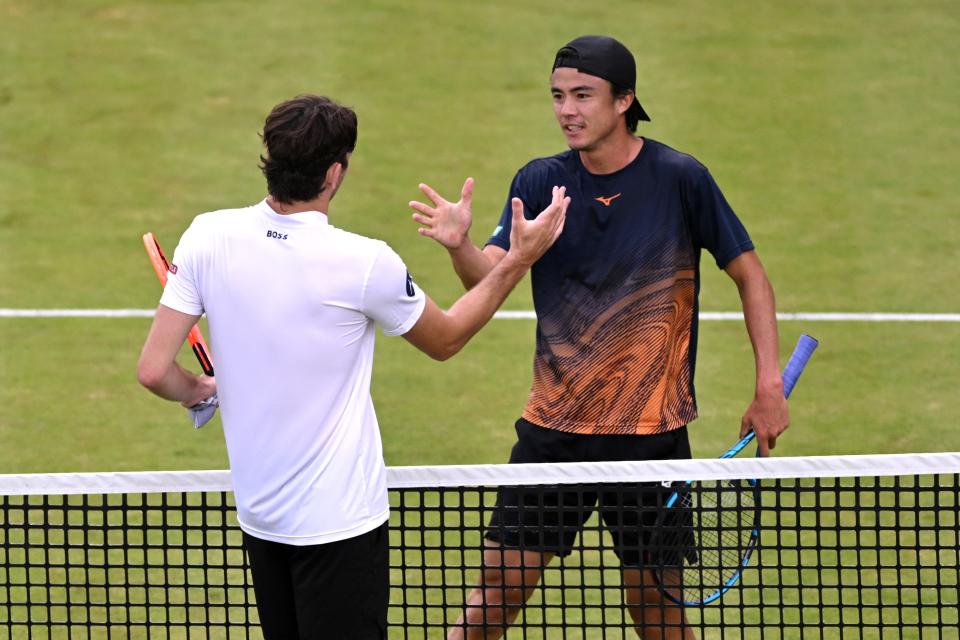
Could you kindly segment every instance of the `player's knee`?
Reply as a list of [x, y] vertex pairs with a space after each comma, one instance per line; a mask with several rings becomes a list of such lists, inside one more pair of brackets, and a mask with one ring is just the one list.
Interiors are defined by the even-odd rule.
[[507, 588], [519, 588], [536, 586], [539, 580], [539, 572], [535, 571], [519, 569], [507, 569], [497, 567], [484, 569], [482, 576], [482, 583], [484, 587]]
[[655, 606], [659, 607], [664, 605], [664, 599], [663, 594], [656, 588], [652, 586], [648, 587], [632, 587], [626, 589], [625, 598], [627, 606], [638, 607]]
[[523, 605], [533, 592], [539, 581], [539, 572], [516, 570], [505, 570], [498, 568], [490, 568], [483, 571], [481, 585], [482, 596], [484, 606], [496, 605], [519, 606]]

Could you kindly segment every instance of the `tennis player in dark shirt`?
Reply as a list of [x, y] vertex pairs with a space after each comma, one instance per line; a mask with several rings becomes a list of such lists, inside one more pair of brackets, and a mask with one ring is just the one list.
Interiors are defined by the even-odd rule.
[[[518, 440], [511, 453], [510, 463], [666, 459], [691, 458], [686, 426], [697, 417], [694, 378], [697, 342], [701, 252], [704, 248], [737, 285], [756, 362], [755, 394], [742, 419], [741, 434], [753, 428], [764, 456], [790, 422], [778, 365], [778, 338], [773, 290], [749, 236], [707, 169], [693, 157], [635, 133], [639, 121], [650, 119], [635, 95], [635, 62], [627, 47], [607, 36], [581, 36], [558, 50], [550, 79], [554, 111], [570, 150], [530, 162], [516, 174], [500, 221], [482, 251], [470, 241], [472, 178], [465, 182], [459, 202], [449, 203], [427, 185], [420, 186], [433, 205], [411, 202], [421, 233], [447, 247], [460, 280], [470, 289], [503, 258], [510, 245], [511, 198], [522, 199], [528, 218], [545, 207], [553, 185], [565, 185], [572, 200], [562, 236], [532, 267], [533, 300], [538, 318], [533, 383], [525, 409], [516, 426]], [[450, 638], [498, 638], [514, 619], [554, 556], [570, 553], [577, 530], [591, 510], [580, 510], [571, 528], [569, 509], [562, 510], [565, 535], [539, 521], [520, 522], [516, 507], [525, 498], [516, 491], [501, 491], [486, 537], [483, 574]], [[661, 595], [645, 562], [646, 521], [625, 526], [620, 510], [604, 504], [600, 495], [600, 512], [622, 563], [625, 601], [642, 638], [694, 638], [681, 610]], [[637, 507], [657, 500], [653, 491], [636, 496]], [[562, 493], [552, 498], [559, 507], [565, 499]]]

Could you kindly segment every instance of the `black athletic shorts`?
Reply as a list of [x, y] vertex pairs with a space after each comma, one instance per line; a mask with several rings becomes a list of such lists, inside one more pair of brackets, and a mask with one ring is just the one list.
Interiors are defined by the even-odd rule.
[[[504, 487], [498, 491], [497, 503], [486, 532], [486, 538], [505, 546], [566, 556], [571, 552], [577, 535], [599, 504], [601, 519], [613, 539], [615, 552], [625, 566], [641, 566], [651, 564], [679, 565], [683, 554], [689, 553], [690, 549], [681, 549], [665, 558], [662, 551], [657, 558], [645, 557], [645, 550], [658, 515], [670, 492], [658, 483], [614, 484], [608, 491], [597, 491], [596, 485], [563, 485], [562, 488]], [[511, 452], [509, 463], [528, 463], [687, 459], [691, 454], [686, 426], [660, 434], [648, 435], [591, 435], [567, 433], [537, 426], [521, 418], [516, 424], [518, 439]], [[685, 520], [690, 516], [681, 512], [677, 516]], [[686, 528], [683, 523], [678, 522], [671, 525]]]
[[388, 526], [386, 522], [380, 527], [356, 537], [325, 544], [306, 546], [293, 546], [260, 539], [244, 533], [244, 544], [250, 560], [258, 610], [265, 640], [386, 640], [387, 612], [389, 599]]

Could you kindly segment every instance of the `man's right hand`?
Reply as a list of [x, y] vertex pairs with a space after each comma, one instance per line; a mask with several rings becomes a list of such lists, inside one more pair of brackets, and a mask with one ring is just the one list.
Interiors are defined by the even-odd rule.
[[411, 218], [422, 226], [417, 231], [422, 235], [433, 239], [445, 247], [452, 250], [458, 249], [467, 238], [472, 221], [471, 202], [474, 183], [473, 178], [467, 178], [461, 192], [461, 199], [455, 203], [447, 201], [428, 185], [420, 183], [419, 188], [433, 203], [433, 207], [413, 200], [408, 204], [415, 212]]
[[566, 194], [565, 187], [554, 186], [552, 192], [552, 201], [534, 220], [525, 220], [523, 202], [518, 198], [512, 198], [512, 225], [510, 237], [510, 248], [505, 259], [513, 259], [528, 267], [538, 260], [553, 244], [563, 230], [567, 209], [571, 199]]
[[208, 399], [217, 394], [216, 377], [209, 377], [205, 375], [196, 375], [194, 378], [194, 388], [190, 396], [180, 403], [182, 406], [189, 409], [198, 405]]
[[[469, 340], [492, 316], [534, 262], [540, 258], [554, 242], [562, 231], [570, 198], [565, 196], [565, 187], [554, 187], [552, 202], [533, 220], [525, 220], [522, 200], [512, 199], [512, 215], [511, 246], [509, 252], [497, 247], [503, 254], [494, 267], [488, 262], [486, 274], [445, 313], [428, 297], [423, 312], [413, 327], [403, 335], [412, 344], [432, 358], [444, 360], [459, 352]], [[474, 248], [477, 255], [484, 255]]]

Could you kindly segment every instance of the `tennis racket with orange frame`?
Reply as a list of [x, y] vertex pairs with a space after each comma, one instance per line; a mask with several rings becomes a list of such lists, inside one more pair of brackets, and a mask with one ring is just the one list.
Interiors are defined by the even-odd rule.
[[[162, 285], [166, 286], [170, 266], [156, 238], [151, 231], [143, 235], [143, 243], [155, 272]], [[194, 325], [189, 332], [187, 339], [205, 375], [214, 377], [214, 370], [207, 346], [201, 333], [198, 325]]]
[[[147, 232], [143, 237], [143, 243], [155, 272], [162, 285], [166, 287], [170, 265], [153, 233]], [[209, 350], [200, 331], [199, 326], [195, 324], [188, 333], [187, 339], [205, 375], [214, 377], [214, 370], [212, 360], [209, 354]], [[186, 410], [195, 428], [199, 428], [205, 425], [213, 416], [219, 404], [218, 394], [214, 394], [213, 396]]]

